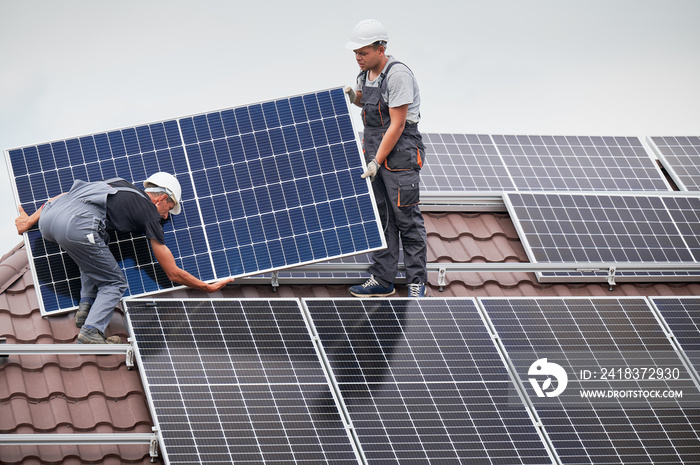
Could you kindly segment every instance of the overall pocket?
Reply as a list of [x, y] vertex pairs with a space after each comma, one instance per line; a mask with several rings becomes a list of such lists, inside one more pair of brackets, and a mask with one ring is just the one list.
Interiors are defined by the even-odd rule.
[[415, 205], [420, 203], [420, 189], [419, 182], [415, 181], [416, 182], [404, 183], [400, 183], [398, 189], [398, 207], [406, 207]]

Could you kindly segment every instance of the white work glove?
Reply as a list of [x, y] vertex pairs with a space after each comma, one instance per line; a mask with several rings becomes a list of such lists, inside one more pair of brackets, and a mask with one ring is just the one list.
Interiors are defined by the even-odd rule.
[[357, 97], [357, 95], [353, 88], [350, 86], [346, 86], [344, 90], [344, 92], [348, 95], [351, 104], [354, 104]]
[[367, 164], [367, 169], [361, 176], [362, 179], [369, 177], [371, 182], [372, 181], [373, 181], [379, 169], [379, 165], [376, 160], [375, 158]]

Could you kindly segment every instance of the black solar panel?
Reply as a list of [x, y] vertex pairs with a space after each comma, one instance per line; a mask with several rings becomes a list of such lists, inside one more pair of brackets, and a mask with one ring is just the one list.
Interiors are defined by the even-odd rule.
[[472, 299], [305, 299], [304, 304], [308, 310], [364, 453], [368, 463], [380, 464], [419, 463], [529, 463], [551, 463], [550, 459], [532, 422], [514, 389], [507, 371]]
[[659, 311], [674, 337], [694, 367], [697, 373], [700, 373], [700, 297], [689, 296], [687, 297], [651, 297], [650, 299]]
[[[231, 276], [247, 276], [374, 250], [383, 247], [383, 237], [368, 182], [360, 178], [364, 164], [342, 89], [334, 89], [214, 112], [7, 151], [19, 203], [31, 214], [51, 197], [69, 190], [74, 179], [93, 181], [119, 176], [138, 185], [157, 170], [175, 174], [183, 188], [182, 212], [165, 228], [166, 244], [173, 252], [177, 265], [205, 281]], [[67, 311], [77, 306], [80, 284], [77, 266], [53, 244], [44, 242], [37, 229], [26, 236], [44, 313]], [[112, 236], [111, 248], [128, 278], [127, 297], [147, 294], [173, 286], [153, 259], [146, 239]]]
[[699, 463], [700, 456], [700, 391], [644, 298], [482, 298], [480, 300], [536, 412], [562, 463], [581, 464], [623, 463], [628, 464], [657, 463]]
[[[507, 193], [504, 199], [531, 261], [541, 263], [622, 263], [639, 263], [643, 274], [644, 263], [660, 263], [695, 264], [700, 258], [700, 197], [653, 194], [643, 195], [636, 194], [544, 193]], [[698, 272], [659, 272], [653, 275], [654, 279], [677, 279], [680, 274], [687, 278], [697, 279]]]
[[671, 190], [661, 171], [637, 137], [597, 137], [575, 136], [453, 134], [427, 133], [423, 137], [426, 144], [427, 161], [421, 174], [424, 191], [488, 191], [492, 192], [525, 191], [666, 191]]
[[427, 192], [436, 191], [504, 191], [515, 190], [507, 169], [489, 135], [464, 134], [448, 134], [426, 133], [423, 137], [426, 148], [427, 161], [421, 171], [421, 178], [422, 188]]
[[143, 381], [155, 414], [155, 423], [162, 436], [161, 450], [168, 464], [259, 463], [357, 464], [357, 454], [337, 406], [297, 300], [127, 300], [125, 302], [128, 320], [133, 331]]
[[688, 137], [649, 137], [650, 143], [655, 150], [661, 162], [664, 166], [671, 177], [681, 190], [696, 191], [700, 190], [700, 137], [694, 136]]

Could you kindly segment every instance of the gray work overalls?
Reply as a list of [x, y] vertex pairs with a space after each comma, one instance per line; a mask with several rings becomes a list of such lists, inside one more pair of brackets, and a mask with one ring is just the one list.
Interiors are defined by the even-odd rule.
[[44, 239], [57, 243], [76, 262], [81, 272], [81, 299], [90, 297], [94, 300], [85, 324], [97, 328], [103, 333], [111, 320], [114, 309], [127, 289], [126, 279], [108, 245], [109, 235], [106, 229], [106, 212], [107, 196], [122, 191], [130, 191], [146, 196], [141, 190], [124, 187], [111, 187], [108, 182], [121, 181], [120, 177], [103, 181], [95, 182], [75, 181], [69, 192], [46, 204], [41, 213], [39, 221], [39, 228]]
[[[401, 136], [374, 178], [372, 185], [387, 243], [387, 248], [372, 254], [373, 263], [368, 271], [388, 283], [394, 283], [398, 267], [400, 240], [403, 246], [407, 284], [427, 283], [427, 239], [423, 218], [418, 205], [420, 201], [420, 170], [425, 156], [424, 145], [416, 123], [411, 123], [407, 121]], [[392, 66], [403, 63], [392, 61], [378, 77], [378, 87], [370, 87], [366, 85], [366, 71], [360, 74], [363, 110], [364, 134], [363, 143], [366, 161], [371, 161], [375, 156], [384, 135], [391, 123], [388, 104], [381, 97], [386, 88], [386, 76]]]

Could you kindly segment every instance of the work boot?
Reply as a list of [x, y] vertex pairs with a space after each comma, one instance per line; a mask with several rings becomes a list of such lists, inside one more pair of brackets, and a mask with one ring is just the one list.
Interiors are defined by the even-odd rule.
[[384, 297], [389, 296], [395, 293], [395, 291], [393, 283], [386, 287], [382, 285], [376, 280], [374, 276], [371, 276], [364, 284], [352, 286], [348, 291], [353, 295], [359, 297]]
[[83, 326], [79, 334], [77, 339], [77, 343], [82, 344], [120, 344], [121, 342], [119, 336], [111, 336], [106, 338], [102, 332], [95, 328], [90, 327], [90, 328]]
[[408, 297], [424, 297], [425, 295], [425, 285], [421, 283], [417, 284], [408, 284]]
[[77, 311], [75, 315], [75, 323], [77, 328], [82, 328], [88, 315], [89, 311], [91, 307], [91, 303], [87, 302], [81, 302]]

